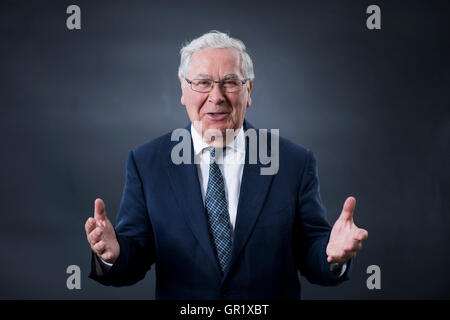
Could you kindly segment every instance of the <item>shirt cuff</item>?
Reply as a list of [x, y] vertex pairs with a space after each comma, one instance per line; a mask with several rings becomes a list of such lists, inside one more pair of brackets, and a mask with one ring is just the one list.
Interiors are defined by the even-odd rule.
[[105, 265], [109, 267], [112, 267], [113, 265], [113, 263], [106, 262], [106, 261], [99, 257], [100, 261]]
[[341, 272], [339, 273], [338, 277], [341, 277], [345, 272], [347, 268], [347, 263], [344, 263], [341, 268]]
[[106, 273], [112, 268], [113, 264], [107, 262], [102, 259], [94, 253], [92, 254], [96, 257], [94, 259], [95, 263], [96, 271], [99, 276], [103, 276]]
[[345, 272], [347, 268], [347, 262], [343, 264], [338, 263], [334, 263], [330, 264], [330, 271], [338, 277], [341, 277]]

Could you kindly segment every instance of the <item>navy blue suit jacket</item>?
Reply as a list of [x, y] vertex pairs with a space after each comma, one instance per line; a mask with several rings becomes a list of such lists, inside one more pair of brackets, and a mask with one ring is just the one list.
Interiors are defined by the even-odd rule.
[[[279, 141], [279, 171], [274, 175], [260, 175], [261, 164], [248, 164], [248, 142], [246, 138], [246, 162], [244, 166], [233, 241], [232, 257], [228, 268], [223, 276], [221, 275], [208, 229], [196, 166], [193, 162], [193, 147], [192, 151], [192, 164], [174, 164], [171, 160], [171, 149], [179, 141], [172, 141], [169, 133], [131, 151], [126, 162], [126, 180], [115, 229], [120, 248], [120, 255], [109, 271], [102, 275], [96, 273], [94, 255], [90, 277], [105, 285], [120, 286], [131, 285], [142, 279], [154, 264], [156, 271], [156, 299], [299, 299], [301, 295], [298, 271], [312, 283], [331, 286], [348, 279], [349, 266], [345, 274], [339, 277], [330, 272], [326, 254], [326, 248], [331, 230], [319, 192], [319, 182], [315, 158], [312, 152], [281, 137]], [[243, 128], [252, 128], [246, 121]]]

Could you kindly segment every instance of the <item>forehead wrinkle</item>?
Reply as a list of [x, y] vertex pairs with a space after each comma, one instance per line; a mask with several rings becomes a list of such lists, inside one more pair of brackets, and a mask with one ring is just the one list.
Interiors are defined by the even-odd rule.
[[211, 75], [207, 74], [199, 73], [201, 74], [198, 74], [194, 77], [203, 78], [212, 79]]
[[[238, 51], [234, 48], [210, 48], [195, 52], [191, 58], [190, 71], [195, 71], [191, 69], [197, 69], [199, 73], [191, 78], [198, 78], [196, 77], [211, 79], [215, 79], [211, 74], [203, 73], [211, 70], [207, 70], [213, 68], [211, 69], [219, 68], [215, 70], [217, 70], [219, 75], [221, 74], [223, 69], [230, 67], [230, 59], [234, 60], [232, 64], [232, 70], [223, 70], [225, 71], [232, 72], [222, 77], [222, 79], [227, 78], [235, 77], [239, 78], [238, 74], [242, 74], [241, 65], [241, 56]], [[217, 61], [215, 61], [209, 57], [205, 59], [202, 55], [203, 55], [214, 50], [222, 50], [225, 49], [232, 49], [233, 54], [231, 54], [225, 59], [225, 63], [227, 66], [221, 64], [217, 65]], [[236, 60], [233, 59], [235, 56]]]

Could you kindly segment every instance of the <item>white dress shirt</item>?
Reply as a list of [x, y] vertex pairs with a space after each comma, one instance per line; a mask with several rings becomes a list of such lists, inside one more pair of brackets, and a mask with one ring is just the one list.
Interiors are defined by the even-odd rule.
[[[216, 157], [218, 165], [223, 177], [225, 186], [224, 185], [226, 199], [228, 204], [228, 211], [233, 232], [235, 226], [240, 190], [245, 159], [245, 138], [242, 126], [238, 134], [235, 139], [226, 146], [225, 151], [221, 154], [216, 152]], [[191, 134], [193, 142], [194, 152], [194, 163], [196, 164], [202, 195], [204, 204], [207, 189], [209, 174], [210, 154], [207, 149], [209, 146], [202, 138], [199, 132], [191, 125]]]

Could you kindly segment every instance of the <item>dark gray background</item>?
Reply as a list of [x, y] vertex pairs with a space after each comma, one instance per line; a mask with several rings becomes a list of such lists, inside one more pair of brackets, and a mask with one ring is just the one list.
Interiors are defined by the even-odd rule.
[[[109, 217], [114, 221], [122, 193], [125, 160], [129, 150], [173, 129], [186, 126], [188, 118], [180, 102], [180, 90], [177, 74], [180, 47], [183, 43], [213, 29], [225, 31], [245, 41], [255, 65], [253, 102], [246, 119], [259, 128], [279, 128], [282, 135], [314, 151], [318, 160], [322, 196], [331, 224], [335, 221], [347, 196], [354, 195], [357, 200], [355, 223], [369, 231], [369, 238], [356, 259], [351, 281], [336, 288], [313, 286], [302, 277], [304, 299], [409, 299], [450, 298], [449, 202], [450, 154], [449, 71], [450, 7], [448, 1], [230, 1], [221, 2], [207, 1], [56, 1], [1, 1], [0, 10], [1, 75], [0, 104], [1, 165], [0, 170], [0, 298], [15, 299], [84, 299], [123, 298], [152, 299], [154, 295], [154, 271], [150, 272], [140, 284], [126, 288], [104, 287], [89, 279], [90, 251], [85, 237], [84, 222], [93, 212], [94, 198], [104, 198]], [[66, 7], [71, 4], [80, 5], [82, 13], [82, 30], [70, 32], [66, 27]], [[382, 13], [382, 30], [370, 31], [366, 28], [366, 7], [378, 3]], [[82, 290], [66, 289], [66, 267], [72, 264], [80, 265], [82, 272]], [[381, 267], [381, 290], [368, 290], [366, 268], [373, 263]]]

